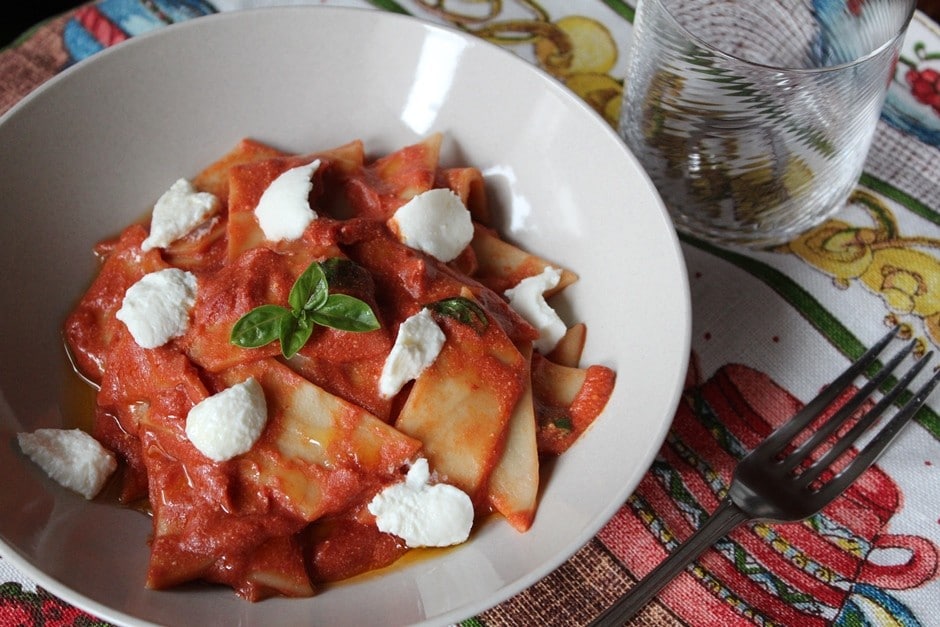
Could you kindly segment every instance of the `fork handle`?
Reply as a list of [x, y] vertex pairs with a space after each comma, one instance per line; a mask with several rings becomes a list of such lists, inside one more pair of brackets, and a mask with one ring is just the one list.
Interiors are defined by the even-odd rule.
[[590, 627], [604, 627], [621, 626], [643, 608], [664, 586], [675, 578], [685, 567], [699, 556], [709, 547], [739, 525], [751, 518], [729, 498], [725, 498], [705, 523], [690, 536], [673, 552], [624, 595], [592, 622]]

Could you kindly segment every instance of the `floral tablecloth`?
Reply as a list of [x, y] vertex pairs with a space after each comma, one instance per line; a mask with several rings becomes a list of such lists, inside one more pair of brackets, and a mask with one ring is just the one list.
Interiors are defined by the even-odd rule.
[[[735, 460], [776, 424], [784, 420], [890, 326], [899, 323], [905, 334], [916, 338], [918, 353], [940, 348], [940, 28], [919, 12], [909, 30], [864, 174], [847, 205], [831, 221], [787, 245], [761, 252], [725, 250], [682, 236], [692, 294], [693, 336], [686, 390], [667, 440], [641, 485], [597, 536], [554, 572], [524, 592], [462, 623], [466, 625], [583, 625], [625, 591], [706, 518], [726, 488]], [[636, 621], [646, 625], [940, 625], [940, 423], [938, 394], [882, 460], [840, 499], [807, 522], [787, 525], [755, 524], [736, 530], [670, 585]], [[506, 47], [553, 74], [614, 123], [618, 112], [634, 4], [617, 0], [372, 0], [296, 0], [280, 3], [350, 5], [399, 12], [460, 27]], [[98, 0], [40, 24], [0, 53], [0, 114], [40, 84], [68, 66], [138, 34], [206, 14], [279, 3], [274, 0]], [[0, 625], [87, 625], [100, 621], [56, 598], [0, 558]]]

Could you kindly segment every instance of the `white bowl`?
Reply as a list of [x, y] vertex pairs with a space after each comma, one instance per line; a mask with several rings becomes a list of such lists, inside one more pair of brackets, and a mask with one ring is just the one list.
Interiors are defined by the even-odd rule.
[[[107, 50], [57, 76], [0, 119], [0, 236], [3, 324], [0, 371], [0, 549], [3, 555], [51, 591], [107, 620], [124, 624], [273, 625], [443, 624], [468, 618], [537, 582], [588, 541], [635, 488], [660, 446], [676, 408], [688, 358], [690, 314], [687, 277], [677, 239], [656, 192], [628, 150], [601, 118], [563, 87], [511, 53], [473, 37], [407, 17], [378, 11], [314, 7], [294, 7], [219, 14], [178, 24]], [[585, 362], [608, 365], [618, 373], [614, 395], [592, 428], [550, 470], [532, 529], [522, 535], [500, 520], [487, 524], [465, 545], [376, 576], [330, 588], [312, 599], [273, 599], [252, 604], [219, 587], [191, 586], [167, 592], [144, 589], [150, 522], [144, 515], [100, 500], [89, 502], [52, 482], [17, 449], [15, 433], [42, 427], [74, 426], [66, 382], [70, 376], [59, 334], [64, 317], [95, 274], [92, 244], [144, 215], [157, 197], [179, 176], [190, 176], [248, 136], [299, 153], [361, 138], [370, 152], [391, 151], [439, 131], [445, 134], [444, 163], [477, 165], [485, 174], [501, 232], [522, 246], [575, 270], [582, 279], [565, 293], [561, 310], [568, 319], [588, 323]]]

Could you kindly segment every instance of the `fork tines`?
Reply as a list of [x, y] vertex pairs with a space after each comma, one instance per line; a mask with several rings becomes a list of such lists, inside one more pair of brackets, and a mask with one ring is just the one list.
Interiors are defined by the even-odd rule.
[[940, 369], [902, 404], [900, 408], [846, 466], [834, 475], [841, 480], [817, 486], [823, 472], [830, 468], [900, 397], [932, 358], [932, 352], [919, 359], [872, 407], [859, 417], [857, 421], [847, 432], [836, 439], [830, 448], [813, 461], [810, 456], [853, 417], [876, 390], [882, 387], [900, 364], [914, 349], [915, 341], [911, 340], [900, 350], [836, 411], [792, 451], [783, 456], [787, 446], [845, 391], [858, 376], [870, 368], [898, 332], [899, 327], [895, 327], [866, 352], [861, 358], [804, 407], [798, 415], [778, 429], [752, 454], [768, 462], [772, 459], [778, 460], [778, 472], [798, 474], [797, 483], [801, 488], [810, 488], [822, 501], [832, 498], [873, 463], [919, 409], [940, 380]]
[[[940, 370], [908, 398], [902, 401], [902, 396], [931, 359], [930, 353], [919, 360], [891, 386], [888, 378], [913, 351], [915, 344], [912, 340], [879, 369], [873, 368], [878, 356], [899, 332], [896, 326], [791, 419], [782, 425], [737, 464], [726, 494], [710, 517], [633, 588], [599, 616], [591, 625], [621, 625], [643, 607], [665, 585], [706, 548], [744, 522], [757, 519], [779, 522], [793, 522], [806, 519], [820, 511], [845, 490], [873, 463], [922, 406], [940, 380]], [[891, 406], [901, 405], [861, 450], [841, 467], [842, 457]], [[835, 400], [845, 398], [854, 380], [864, 372], [869, 372], [869, 381], [836, 409], [832, 407]], [[886, 390], [877, 402], [871, 399], [877, 389]], [[831, 442], [832, 446], [823, 453], [820, 447]], [[857, 421], [849, 427], [850, 418]]]

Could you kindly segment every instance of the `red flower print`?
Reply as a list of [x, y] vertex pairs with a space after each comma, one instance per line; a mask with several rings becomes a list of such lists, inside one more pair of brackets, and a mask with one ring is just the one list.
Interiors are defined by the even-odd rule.
[[930, 68], [919, 70], [912, 68], [905, 73], [905, 79], [911, 90], [911, 93], [918, 102], [929, 106], [940, 116], [940, 72]]

